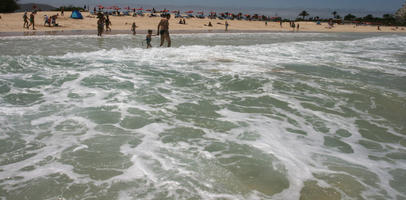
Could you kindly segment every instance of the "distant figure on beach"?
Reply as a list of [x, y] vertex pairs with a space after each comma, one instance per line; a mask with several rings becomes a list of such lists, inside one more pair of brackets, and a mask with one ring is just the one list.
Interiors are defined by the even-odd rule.
[[212, 27], [213, 26], [211, 22], [209, 22], [208, 25], [210, 27]]
[[183, 24], [186, 24], [186, 20], [184, 18], [183, 20]]
[[35, 24], [34, 17], [34, 13], [33, 11], [30, 15], [30, 22], [29, 26], [33, 25], [32, 26], [33, 30], [35, 30]]
[[98, 36], [102, 36], [102, 34], [104, 30], [104, 22], [105, 24], [104, 19], [104, 17], [100, 17], [97, 22], [98, 32]]
[[106, 31], [110, 31], [111, 33], [111, 28], [110, 27], [112, 24], [109, 18], [109, 15], [107, 15], [105, 19], [105, 21]]
[[181, 20], [180, 18], [179, 24], [183, 24], [182, 18]]
[[280, 27], [282, 28], [283, 23], [284, 22], [280, 21]]
[[23, 23], [23, 28], [27, 28], [28, 30], [29, 26], [29, 23], [27, 13], [26, 11], [23, 16], [24, 24]]
[[265, 20], [265, 26], [269, 25], [268, 24], [267, 20], [266, 22]]
[[152, 37], [152, 29], [151, 31], [149, 28], [148, 33], [146, 36], [146, 40], [147, 48], [148, 48], [152, 47], [151, 43]]
[[49, 17], [46, 15], [44, 15], [44, 25], [45, 27], [47, 23], [50, 27]]
[[160, 45], [161, 47], [166, 39], [168, 43], [168, 47], [172, 46], [171, 45], [171, 41], [169, 33], [169, 24], [170, 14], [165, 14], [167, 15], [164, 15], [160, 22], [159, 21], [157, 35], [161, 35], [161, 40]]
[[56, 24], [57, 15], [54, 15], [50, 17], [48, 21], [50, 21], [53, 26], [58, 26], [57, 22]]
[[300, 24], [297, 24], [297, 31], [299, 31]]
[[225, 23], [225, 31], [228, 31], [228, 27], [229, 25], [227, 21]]
[[379, 30], [381, 30], [379, 24], [377, 27], [377, 30], [381, 31]]
[[61, 16], [64, 16], [64, 7], [62, 7], [61, 10]]
[[135, 34], [136, 36], [136, 24], [134, 21], [131, 28], [131, 30], [134, 36]]

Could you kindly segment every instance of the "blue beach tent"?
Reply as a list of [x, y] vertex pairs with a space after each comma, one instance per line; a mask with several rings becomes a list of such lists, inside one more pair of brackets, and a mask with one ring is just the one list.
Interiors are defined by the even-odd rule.
[[81, 13], [77, 10], [74, 10], [71, 15], [71, 18], [76, 19], [83, 19], [83, 17]]

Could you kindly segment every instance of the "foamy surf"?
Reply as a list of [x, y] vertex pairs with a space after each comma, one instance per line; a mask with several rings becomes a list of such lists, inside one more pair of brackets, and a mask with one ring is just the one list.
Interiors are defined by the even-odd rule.
[[0, 39], [0, 199], [88, 199], [322, 199], [393, 199], [406, 198], [405, 123], [406, 61], [403, 57], [405, 51], [406, 39], [404, 35], [377, 34], [319, 33], [272, 33], [240, 34], [213, 34], [173, 35], [174, 48], [156, 48], [158, 40], [154, 37], [152, 50], [142, 46], [143, 36], [118, 35], [101, 38], [90, 36], [72, 36], [6, 37]]

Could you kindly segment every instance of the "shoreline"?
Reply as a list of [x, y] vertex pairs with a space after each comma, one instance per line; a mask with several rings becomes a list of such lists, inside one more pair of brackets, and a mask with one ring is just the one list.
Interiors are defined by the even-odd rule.
[[[366, 34], [397, 34], [406, 35], [406, 32], [359, 32], [341, 31], [343, 32], [336, 31], [332, 32], [322, 31], [300, 31], [266, 30], [231, 30], [227, 31], [221, 30], [170, 30], [170, 34], [176, 35], [177, 34], [204, 34], [209, 33], [207, 34], [214, 33], [212, 34], [222, 33], [226, 34], [229, 33], [233, 34], [234, 33], [290, 33], [330, 33], [334, 34], [335, 33], [343, 33]], [[29, 31], [19, 32], [0, 32], [0, 37], [25, 36], [62, 36], [83, 35], [93, 35], [97, 36], [97, 30], [64, 30], [42, 31], [33, 31]], [[125, 30], [113, 30], [102, 34], [103, 36], [120, 35], [132, 35], [131, 31]], [[147, 30], [137, 30], [136, 35], [147, 35]]]
[[[331, 27], [325, 22], [319, 24], [309, 21], [299, 21], [295, 22], [297, 26], [300, 25], [300, 29], [290, 27], [288, 22], [281, 23], [273, 22], [238, 20], [204, 19], [191, 18], [186, 20], [186, 24], [178, 24], [179, 19], [171, 16], [170, 23], [170, 34], [177, 34], [212, 33], [289, 33], [295, 32], [316, 33], [387, 33], [406, 34], [406, 27], [386, 26], [380, 26], [380, 31], [376, 25], [365, 25], [357, 26], [353, 24], [338, 24]], [[56, 22], [59, 26], [44, 26], [43, 17], [46, 15], [50, 16], [59, 14], [59, 12], [53, 11], [46, 11], [42, 12], [38, 12], [35, 17], [35, 26], [36, 30], [30, 30], [23, 28], [22, 12], [18, 13], [1, 14], [0, 25], [0, 37], [9, 36], [24, 36], [47, 35], [97, 35], [97, 20], [95, 16], [87, 12], [82, 12], [84, 19], [74, 19], [70, 18], [70, 12], [65, 12], [64, 16], [59, 15]], [[110, 16], [112, 32], [103, 33], [106, 35], [125, 34], [132, 34], [130, 30], [132, 22], [137, 24], [136, 34], [146, 34], [147, 30], [151, 29], [155, 33], [158, 24], [161, 18], [159, 17], [139, 16], [135, 17], [129, 16]], [[229, 27], [227, 32], [225, 30], [225, 22], [228, 21]], [[209, 21], [213, 26], [208, 26]]]

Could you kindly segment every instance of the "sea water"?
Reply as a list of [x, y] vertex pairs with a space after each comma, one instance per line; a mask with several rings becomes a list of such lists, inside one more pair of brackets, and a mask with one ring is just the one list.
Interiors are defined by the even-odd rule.
[[173, 48], [158, 48], [159, 38], [154, 36], [151, 49], [145, 49], [144, 35], [118, 35], [98, 37], [91, 35], [67, 36], [1, 37], [0, 45], [0, 199], [14, 200], [73, 199], [231, 199], [406, 199], [406, 35], [397, 34], [315, 33], [235, 33], [231, 34], [187, 34], [172, 35]]

